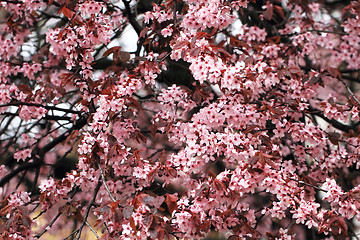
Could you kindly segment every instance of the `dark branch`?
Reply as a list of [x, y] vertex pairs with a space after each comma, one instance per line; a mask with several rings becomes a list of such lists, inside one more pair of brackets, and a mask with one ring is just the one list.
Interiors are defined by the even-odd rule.
[[139, 24], [136, 20], [136, 16], [134, 16], [131, 10], [130, 6], [129, 1], [125, 0], [122, 0], [125, 6], [125, 14], [126, 14], [129, 21], [129, 22], [139, 36], [142, 30], [141, 26]]
[[[73, 130], [78, 130], [85, 126], [87, 122], [87, 117], [84, 117], [79, 119], [73, 127], [61, 135], [56, 138], [51, 142], [46, 145], [42, 148], [40, 150], [38, 154], [33, 153], [33, 156], [40, 155], [34, 161], [29, 163], [29, 162], [19, 166], [19, 167], [13, 170], [2, 178], [0, 181], [0, 188], [4, 185], [19, 173], [25, 170], [27, 170], [35, 168], [42, 165], [43, 164], [42, 160], [44, 155], [53, 148], [60, 143], [66, 140]], [[15, 161], [14, 156], [12, 156], [6, 161], [9, 162], [13, 162]]]
[[96, 187], [93, 194], [91, 201], [88, 206], [84, 217], [81, 225], [78, 230], [78, 237], [75, 239], [79, 240], [81, 236], [82, 230], [85, 225], [90, 212], [91, 207], [94, 205], [97, 194], [102, 184], [101, 177], [99, 177], [97, 186]]
[[70, 109], [66, 109], [53, 106], [49, 106], [35, 103], [21, 102], [15, 102], [11, 103], [5, 104], [0, 105], [0, 107], [18, 106], [26, 105], [27, 106], [31, 106], [40, 107], [44, 108], [48, 110], [55, 110], [64, 112], [69, 113], [77, 114], [79, 115], [83, 113], [83, 112]]
[[[71, 117], [65, 116], [59, 116], [51, 115], [47, 115], [43, 117], [40, 119], [49, 120], [55, 120], [53, 121], [65, 120], [70, 121], [71, 119]], [[0, 115], [9, 116], [15, 116], [13, 117], [19, 116], [19, 114], [10, 112], [3, 112], [5, 113], [1, 113]]]
[[351, 129], [353, 131], [358, 124], [358, 123], [353, 126], [346, 125], [339, 122], [333, 119], [330, 119], [325, 116], [321, 113], [321, 111], [314, 109], [310, 108], [309, 111], [310, 109], [309, 113], [313, 115], [317, 116], [321, 118], [330, 124], [334, 127], [344, 132], [349, 133]]

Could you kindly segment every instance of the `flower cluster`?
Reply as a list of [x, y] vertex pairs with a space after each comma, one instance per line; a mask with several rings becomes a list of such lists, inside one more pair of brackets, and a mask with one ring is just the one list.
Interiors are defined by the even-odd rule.
[[25, 150], [21, 150], [17, 152], [14, 154], [14, 158], [18, 161], [22, 160], [23, 161], [24, 161], [29, 158], [31, 157], [31, 151], [32, 153], [31, 149], [23, 149]]
[[[304, 239], [310, 235], [321, 239], [349, 239], [359, 231], [353, 221], [360, 220], [360, 118], [359, 77], [360, 3], [356, 1], [319, 2], [306, 4], [302, 1], [192, 0], [154, 0], [150, 6], [146, 2], [89, 0], [71, 1], [62, 0], [54, 1], [23, 0], [2, 2], [0, 49], [0, 239], [50, 238], [54, 232], [57, 238], [76, 239], [88, 238], [89, 233], [100, 239], [204, 239], [216, 237], [230, 239]], [[133, 30], [137, 34], [136, 49], [127, 50], [128, 33]], [[59, 231], [64, 228], [71, 229], [66, 237]]]
[[[111, 37], [113, 34], [111, 19], [104, 16], [100, 16], [93, 18], [85, 24], [78, 26], [69, 26], [63, 29], [58, 28], [49, 30], [46, 34], [46, 40], [51, 46], [51, 52], [59, 57], [66, 56], [67, 69], [71, 69], [79, 64], [82, 69], [92, 69], [91, 64], [94, 60], [92, 53], [96, 45], [109, 42]], [[83, 49], [80, 52], [79, 49]]]
[[19, 115], [23, 120], [28, 121], [32, 119], [39, 119], [43, 117], [44, 117], [47, 112], [47, 110], [46, 109], [41, 107], [27, 106], [22, 106], [20, 111]]
[[204, 29], [212, 27], [222, 29], [228, 26], [234, 21], [235, 17], [232, 13], [230, 7], [223, 5], [218, 1], [214, 0], [210, 1], [204, 1], [201, 5], [199, 1], [194, 2], [196, 3], [191, 3], [193, 1], [187, 1], [190, 3], [188, 12], [184, 17], [182, 24], [183, 28], [188, 29], [204, 30]]

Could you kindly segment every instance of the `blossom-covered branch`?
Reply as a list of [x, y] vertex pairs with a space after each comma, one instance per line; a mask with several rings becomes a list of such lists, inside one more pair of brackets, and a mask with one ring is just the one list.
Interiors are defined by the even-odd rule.
[[127, 0], [35, 0], [21, 1], [5, 0], [1, 3], [0, 30], [0, 235], [0, 239], [163, 239], [230, 239], [349, 239], [357, 235], [360, 230], [355, 223], [360, 220], [360, 103], [359, 99], [360, 39], [360, 1], [190, 0], [131, 1]]

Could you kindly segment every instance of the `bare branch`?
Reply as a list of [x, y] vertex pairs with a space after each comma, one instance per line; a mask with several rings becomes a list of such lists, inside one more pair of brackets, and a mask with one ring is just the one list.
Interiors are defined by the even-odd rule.
[[[0, 181], [0, 187], [1, 187], [9, 181], [19, 173], [23, 171], [24, 170], [28, 170], [36, 167], [42, 164], [42, 159], [45, 154], [57, 145], [62, 142], [66, 140], [66, 138], [70, 135], [73, 130], [78, 130], [85, 126], [87, 122], [87, 118], [80, 118], [73, 127], [61, 135], [56, 138], [51, 142], [44, 146], [43, 148], [39, 149], [39, 154], [38, 154], [40, 157], [36, 159], [32, 162], [26, 163], [13, 170], [2, 178]], [[8, 160], [8, 162], [11, 161], [15, 161], [14, 157], [12, 155]], [[33, 154], [34, 156], [37, 154]]]
[[346, 88], [349, 93], [358, 104], [360, 105], [360, 102], [349, 87], [343, 80], [339, 78], [339, 79], [343, 84]]
[[106, 179], [105, 178], [104, 173], [99, 162], [97, 161], [99, 169], [100, 169], [101, 175], [102, 180], [104, 184], [104, 186], [109, 194], [110, 197], [113, 202], [117, 202], [116, 201], [109, 189], [106, 183]]
[[97, 239], [101, 239], [100, 238], [97, 233], [87, 221], [85, 222], [86, 224], [89, 228], [94, 234]]
[[64, 112], [69, 113], [71, 113], [79, 115], [83, 113], [82, 111], [78, 111], [70, 109], [61, 108], [53, 106], [49, 106], [35, 103], [25, 102], [12, 102], [14, 103], [9, 103], [0, 105], [0, 109], [1, 107], [16, 106], [20, 106], [24, 105], [29, 106], [41, 107], [46, 109], [49, 110], [55, 110]]
[[49, 230], [56, 221], [62, 214], [62, 212], [59, 212], [53, 219], [47, 227], [45, 227], [45, 229], [39, 234], [33, 237], [38, 238], [39, 238]]
[[94, 205], [97, 194], [101, 186], [101, 182], [99, 177], [99, 179], [97, 185], [93, 193], [92, 199], [91, 200], [88, 206], [84, 217], [81, 225], [77, 231], [78, 233], [78, 235], [76, 239], [79, 240], [81, 236], [82, 230], [85, 225], [87, 221], [87, 219], [89, 215], [91, 207]]
[[138, 22], [136, 20], [136, 16], [134, 16], [131, 10], [130, 5], [130, 1], [124, 0], [122, 0], [125, 6], [125, 16], [126, 14], [129, 21], [129, 22], [139, 36], [140, 34], [142, 29]]

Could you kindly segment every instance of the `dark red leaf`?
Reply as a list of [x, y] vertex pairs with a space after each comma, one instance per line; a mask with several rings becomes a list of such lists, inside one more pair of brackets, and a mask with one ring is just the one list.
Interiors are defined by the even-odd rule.
[[243, 134], [246, 134], [252, 132], [255, 128], [259, 128], [258, 127], [257, 125], [251, 125], [247, 127], [243, 132]]
[[157, 58], [157, 59], [161, 61], [165, 59], [163, 59], [166, 55], [167, 57], [168, 52], [164, 52], [160, 54]]
[[118, 143], [117, 138], [112, 135], [108, 135], [108, 142], [110, 147], [111, 147], [117, 144]]
[[339, 140], [341, 139], [341, 135], [340, 134], [336, 132], [333, 132], [328, 134], [329, 136], [329, 140], [332, 144], [337, 145], [339, 144]]
[[327, 69], [329, 73], [332, 77], [337, 78], [337, 77], [341, 78], [341, 74], [339, 70], [336, 68], [332, 67], [328, 67]]
[[174, 49], [182, 48], [184, 46], [189, 44], [190, 43], [186, 40], [178, 42], [173, 46], [173, 50]]
[[221, 181], [217, 179], [214, 179], [213, 184], [214, 184], [214, 188], [219, 191], [224, 190], [226, 189], [226, 185]]
[[190, 55], [194, 57], [198, 57], [200, 55], [201, 49], [200, 47], [196, 47], [192, 49], [191, 49], [189, 53]]
[[177, 201], [177, 196], [170, 194], [166, 194], [166, 197], [165, 202], [168, 207], [170, 214], [174, 213], [173, 212], [178, 210]]
[[200, 105], [202, 100], [202, 98], [199, 90], [197, 89], [196, 89], [193, 94], [192, 98], [194, 102], [198, 105]]
[[269, 148], [272, 149], [272, 144], [270, 138], [264, 135], [260, 135], [260, 137], [259, 137], [262, 142]]
[[271, 112], [276, 115], [279, 115], [280, 116], [285, 114], [286, 113], [282, 110], [277, 108], [271, 108]]
[[112, 212], [115, 213], [116, 209], [120, 208], [119, 207], [119, 206], [118, 202], [111, 202], [109, 205]]
[[73, 12], [69, 9], [64, 6], [64, 7], [61, 8], [61, 11], [64, 15], [65, 16], [69, 19], [71, 19], [73, 14]]
[[128, 97], [127, 99], [131, 102], [133, 106], [139, 110], [143, 110], [143, 109], [138, 101], [136, 100], [132, 97]]
[[328, 103], [329, 102], [331, 106], [335, 106], [336, 105], [334, 100], [333, 97], [331, 97], [328, 99]]
[[116, 46], [114, 47], [113, 47], [104, 52], [103, 56], [105, 57], [117, 51], [121, 51], [121, 47], [117, 46]]
[[272, 19], [273, 13], [273, 5], [268, 2], [267, 7], [267, 8], [263, 14], [263, 16], [266, 20], [270, 21]]
[[146, 27], [140, 32], [139, 37], [140, 38], [144, 38], [149, 29], [150, 28]]
[[174, 178], [178, 177], [177, 176], [177, 172], [174, 168], [170, 167], [166, 167], [166, 171], [168, 174], [170, 176]]
[[288, 69], [290, 73], [296, 74], [301, 73], [301, 69], [300, 68], [296, 66], [291, 66], [293, 67], [289, 67], [289, 69]]
[[280, 6], [274, 5], [276, 6], [273, 6], [276, 12], [278, 12], [278, 13], [282, 19], [285, 19], [285, 15], [282, 7]]
[[245, 61], [244, 60], [246, 66], [253, 65], [255, 60], [254, 59], [252, 56], [250, 56], [246, 58]]
[[229, 236], [227, 240], [240, 240], [241, 238], [239, 236], [235, 235], [230, 235], [232, 236]]
[[134, 230], [136, 230], [136, 226], [134, 218], [131, 216], [129, 220], [131, 228]]
[[310, 85], [313, 85], [319, 82], [320, 78], [320, 76], [318, 75], [316, 76], [311, 77], [309, 81], [308, 81]]
[[214, 48], [216, 49], [212, 49], [216, 52], [217, 51], [218, 52], [223, 55], [225, 56], [223, 57], [227, 57], [230, 58], [231, 56], [227, 51], [222, 48]]
[[17, 86], [18, 89], [26, 94], [32, 95], [32, 91], [30, 87], [29, 86], [24, 84], [21, 84]]
[[133, 212], [134, 208], [133, 206], [127, 206], [123, 208], [122, 212], [125, 219], [130, 219], [131, 216]]
[[125, 52], [121, 51], [122, 52], [116, 52], [114, 55], [116, 62], [126, 63], [127, 62], [130, 60], [130, 54], [129, 52]]
[[79, 131], [77, 130], [73, 130], [69, 136], [67, 137], [66, 142], [70, 142], [68, 141], [75, 139], [78, 135], [79, 137]]

